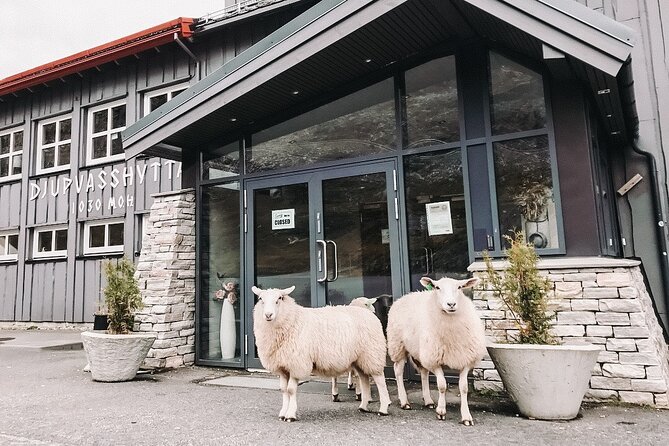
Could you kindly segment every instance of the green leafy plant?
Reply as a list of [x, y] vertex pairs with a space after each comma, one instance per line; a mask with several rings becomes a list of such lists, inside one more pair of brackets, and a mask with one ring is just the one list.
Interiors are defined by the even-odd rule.
[[112, 334], [125, 334], [132, 330], [134, 322], [134, 313], [143, 307], [142, 301], [138, 285], [134, 277], [135, 271], [134, 264], [125, 258], [115, 261], [106, 261], [104, 265], [104, 269], [107, 280], [107, 285], [104, 290], [105, 304], [108, 310], [108, 332]]
[[538, 256], [533, 245], [526, 242], [525, 235], [522, 231], [518, 231], [512, 236], [504, 236], [511, 246], [504, 251], [508, 258], [509, 266], [502, 272], [495, 270], [492, 264], [492, 258], [484, 251], [484, 259], [486, 266], [486, 270], [483, 280], [484, 285], [500, 298], [519, 327], [519, 334], [515, 342], [525, 344], [558, 344], [556, 338], [550, 333], [551, 323], [555, 314], [548, 311], [548, 303], [549, 293], [552, 287], [551, 282], [546, 278], [541, 276], [537, 268]]

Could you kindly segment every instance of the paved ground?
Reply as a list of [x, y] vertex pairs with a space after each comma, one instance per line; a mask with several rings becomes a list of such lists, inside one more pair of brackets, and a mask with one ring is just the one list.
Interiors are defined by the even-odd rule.
[[[78, 348], [79, 333], [59, 331], [0, 331], [0, 445], [231, 445], [235, 444], [292, 445], [385, 445], [459, 444], [476, 445], [664, 445], [669, 444], [669, 412], [645, 408], [603, 405], [585, 406], [579, 419], [568, 422], [548, 422], [528, 420], [518, 416], [512, 403], [504, 400], [473, 395], [469, 401], [476, 426], [468, 427], [458, 424], [459, 413], [456, 394], [449, 394], [449, 418], [445, 421], [437, 421], [432, 410], [401, 411], [395, 402], [388, 417], [359, 413], [352, 393], [341, 388], [341, 403], [331, 403], [327, 383], [309, 383], [300, 386], [298, 401], [300, 421], [293, 423], [280, 422], [277, 417], [282, 397], [277, 390], [212, 385], [209, 380], [235, 374], [221, 369], [194, 367], [161, 373], [140, 375], [134, 381], [123, 383], [96, 383], [82, 370], [86, 362], [84, 352]], [[414, 386], [409, 398], [419, 406], [420, 394]], [[389, 381], [391, 394], [395, 393], [394, 385]], [[267, 383], [265, 374], [258, 382]], [[70, 349], [57, 349], [60, 344]]]

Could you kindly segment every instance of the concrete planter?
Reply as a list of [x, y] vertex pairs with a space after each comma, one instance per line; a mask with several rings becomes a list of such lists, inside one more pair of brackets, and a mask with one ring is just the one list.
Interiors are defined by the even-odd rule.
[[581, 402], [588, 387], [592, 369], [600, 352], [600, 348], [594, 345], [539, 345], [517, 344], [493, 344], [488, 346], [488, 351], [507, 391], [523, 415], [529, 418], [549, 420], [566, 420], [575, 418], [579, 413]]
[[116, 382], [132, 380], [135, 376], [153, 343], [156, 338], [155, 333], [108, 334], [103, 331], [88, 331], [81, 334], [83, 345], [88, 357], [92, 379], [96, 381], [109, 382]]

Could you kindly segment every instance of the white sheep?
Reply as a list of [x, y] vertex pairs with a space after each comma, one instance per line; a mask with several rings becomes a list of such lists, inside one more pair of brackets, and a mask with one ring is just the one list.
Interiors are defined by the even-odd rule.
[[447, 278], [433, 280], [428, 277], [422, 277], [421, 284], [430, 290], [409, 293], [393, 303], [389, 312], [387, 332], [388, 338], [388, 352], [393, 363], [401, 409], [410, 409], [403, 380], [403, 373], [406, 362], [409, 358], [420, 372], [423, 397], [425, 406], [433, 409], [434, 404], [429, 391], [429, 371], [435, 375], [439, 391], [439, 398], [436, 410], [437, 419], [444, 420], [446, 415], [445, 396], [447, 386], [442, 367], [444, 366], [459, 371], [459, 387], [461, 398], [461, 422], [466, 425], [473, 425], [473, 420], [470, 413], [467, 400], [468, 386], [467, 377], [469, 372], [482, 358], [486, 351], [486, 345], [484, 327], [471, 300], [461, 292], [463, 288], [474, 286], [479, 279], [458, 280]]
[[366, 412], [370, 397], [369, 376], [374, 379], [380, 395], [379, 415], [387, 415], [390, 401], [383, 372], [386, 358], [386, 346], [381, 323], [375, 315], [366, 309], [354, 306], [331, 306], [319, 308], [306, 308], [299, 305], [288, 295], [296, 288], [262, 290], [254, 286], [252, 289], [259, 299], [254, 308], [254, 332], [258, 355], [263, 366], [270, 371], [279, 375], [283, 402], [278, 418], [290, 422], [297, 419], [297, 401], [296, 396], [298, 380], [308, 378], [312, 373], [328, 377], [338, 376], [352, 368], [359, 374], [362, 391], [360, 411]]
[[[352, 369], [348, 371], [347, 384], [348, 390], [354, 390], [356, 395], [356, 400], [361, 401], [361, 395], [360, 391], [359, 378]], [[377, 298], [358, 297], [352, 300], [349, 305], [368, 309], [375, 314], [374, 304], [377, 300]], [[338, 390], [337, 377], [332, 377], [332, 400], [335, 402], [339, 402], [339, 394]]]

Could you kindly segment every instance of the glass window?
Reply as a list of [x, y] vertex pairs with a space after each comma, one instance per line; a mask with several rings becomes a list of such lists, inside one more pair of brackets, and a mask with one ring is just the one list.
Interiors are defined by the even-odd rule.
[[7, 179], [13, 179], [20, 178], [22, 170], [23, 130], [14, 129], [0, 132], [0, 181]]
[[54, 228], [42, 229], [35, 229], [33, 240], [33, 258], [48, 257], [63, 257], [67, 255], [67, 237], [68, 233], [66, 227], [52, 227]]
[[68, 167], [70, 163], [71, 137], [71, 116], [66, 116], [40, 123], [38, 130], [37, 169], [37, 173], [47, 172], [56, 169], [60, 170]]
[[[537, 248], [558, 248], [558, 242], [555, 193], [551, 167], [551, 159], [547, 136], [533, 137], [494, 143], [493, 148], [499, 221], [501, 235], [509, 235], [518, 230], [524, 230], [528, 240]], [[508, 247], [507, 243], [503, 240], [504, 246]]]
[[203, 168], [202, 173], [203, 179], [218, 179], [240, 174], [240, 141], [235, 141], [210, 152], [203, 152]]
[[546, 110], [542, 76], [531, 70], [494, 52], [490, 52], [490, 92], [492, 133], [496, 135], [544, 128], [546, 124]]
[[394, 149], [396, 135], [395, 106], [393, 89], [394, 81], [390, 78], [329, 103], [306, 113], [254, 134], [252, 138], [252, 148], [247, 153], [247, 172], [266, 171], [350, 158], [386, 152]]
[[119, 253], [123, 251], [124, 245], [124, 224], [122, 220], [115, 219], [102, 221], [88, 222], [84, 224], [84, 254]]
[[459, 128], [458, 97], [456, 77], [455, 56], [449, 56], [434, 60], [409, 70], [405, 74], [406, 96], [406, 128], [409, 148], [433, 145], [457, 141], [459, 140]]
[[240, 193], [238, 181], [222, 185], [202, 188], [202, 209], [200, 265], [201, 294], [199, 304], [200, 334], [198, 338], [200, 359], [241, 365], [241, 356], [243, 352], [243, 340], [241, 319], [244, 309], [244, 299], [240, 298], [240, 282], [241, 278], [240, 259]]
[[6, 232], [0, 232], [0, 261], [15, 260], [17, 259], [18, 247], [18, 233]]
[[126, 121], [126, 104], [123, 102], [117, 102], [90, 109], [88, 115], [87, 158], [88, 164], [95, 164], [103, 162], [111, 161], [123, 158], [123, 150], [120, 133], [125, 129]]
[[144, 115], [148, 114], [167, 102], [188, 88], [188, 84], [179, 84], [146, 93], [144, 103]]

